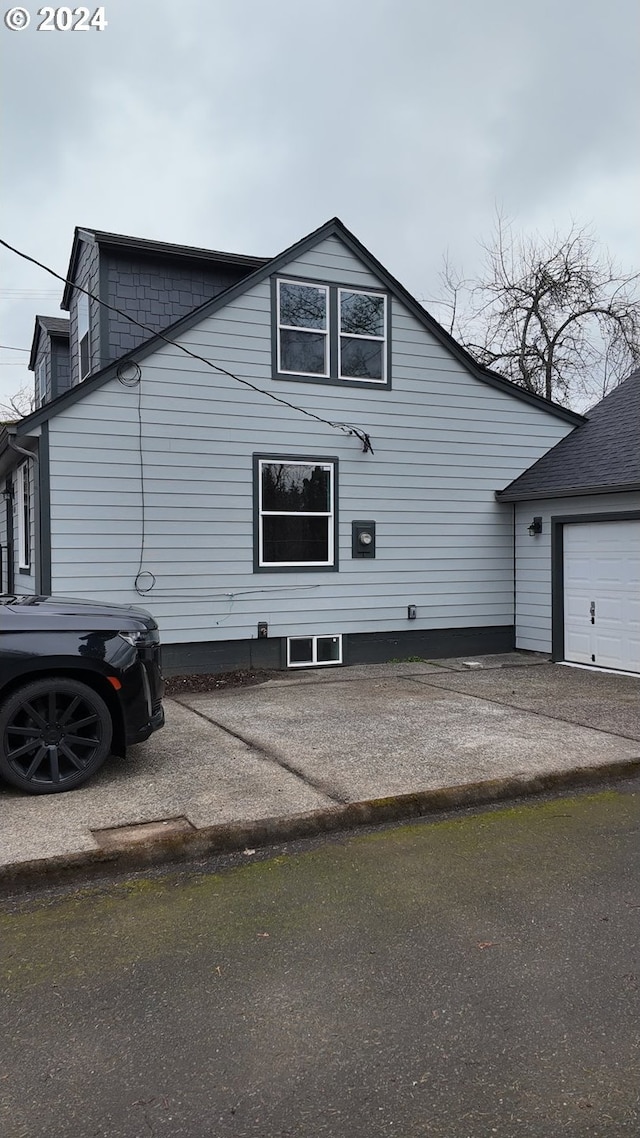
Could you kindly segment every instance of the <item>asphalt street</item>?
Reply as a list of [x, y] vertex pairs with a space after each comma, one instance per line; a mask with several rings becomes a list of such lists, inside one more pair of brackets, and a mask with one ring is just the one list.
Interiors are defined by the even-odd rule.
[[640, 1073], [640, 781], [613, 789], [455, 816], [338, 838], [269, 856], [246, 851], [235, 865], [202, 866], [179, 874], [151, 875], [3, 902], [0, 917], [2, 972], [0, 1131], [7, 1138], [135, 1138], [170, 1135], [174, 1138], [376, 1138], [387, 1135], [469, 1138], [498, 1135], [504, 1138], [614, 1138], [638, 1134]]

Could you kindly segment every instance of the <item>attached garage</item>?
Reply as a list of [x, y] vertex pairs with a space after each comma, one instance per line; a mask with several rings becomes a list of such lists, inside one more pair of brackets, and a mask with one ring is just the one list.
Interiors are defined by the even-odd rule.
[[566, 521], [562, 525], [562, 551], [564, 660], [571, 662], [640, 673], [640, 518], [625, 520]]
[[615, 389], [588, 414], [586, 421], [495, 497], [500, 501], [512, 503], [515, 546], [515, 623], [517, 648], [551, 653], [555, 660], [640, 674], [640, 369]]

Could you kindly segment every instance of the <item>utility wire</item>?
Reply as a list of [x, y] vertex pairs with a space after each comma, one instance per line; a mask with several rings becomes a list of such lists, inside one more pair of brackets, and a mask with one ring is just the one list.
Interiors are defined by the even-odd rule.
[[7, 350], [22, 352], [29, 354], [29, 349], [22, 348], [11, 346], [0, 344], [0, 349]]
[[296, 405], [279, 396], [267, 391], [240, 377], [176, 341], [139, 321], [126, 312], [110, 304], [70, 279], [63, 276], [41, 262], [9, 244], [4, 239], [0, 238], [1, 245], [22, 259], [37, 266], [61, 282], [75, 288], [105, 308], [117, 314], [146, 332], [152, 337], [156, 337], [165, 343], [175, 347], [186, 355], [275, 402], [333, 429], [341, 431], [351, 437], [357, 437], [362, 444], [364, 453], [374, 453], [370, 437], [367, 432], [351, 424], [331, 421]]

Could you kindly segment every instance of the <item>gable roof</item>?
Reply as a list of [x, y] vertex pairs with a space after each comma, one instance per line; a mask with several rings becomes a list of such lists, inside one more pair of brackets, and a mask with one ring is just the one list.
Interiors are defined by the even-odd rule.
[[640, 368], [610, 393], [588, 413], [587, 419], [496, 496], [501, 501], [510, 501], [640, 489]]
[[225, 306], [237, 297], [278, 271], [325, 239], [334, 236], [341, 240], [354, 254], [415, 317], [470, 373], [483, 382], [517, 399], [535, 406], [545, 412], [574, 425], [584, 422], [584, 417], [568, 409], [518, 387], [510, 381], [482, 366], [463, 348], [381, 264], [338, 219], [334, 218], [272, 259], [265, 262], [253, 272], [158, 333], [152, 335], [135, 348], [60, 395], [21, 421], [20, 426], [29, 429], [47, 420], [101, 386], [115, 376], [122, 364], [129, 361], [139, 362], [155, 351], [168, 339], [173, 340]]
[[34, 370], [41, 330], [52, 336], [59, 338], [69, 339], [70, 322], [68, 318], [41, 316], [36, 314], [34, 331], [28, 365], [28, 370]]
[[198, 262], [202, 264], [244, 267], [249, 272], [267, 263], [269, 258], [249, 256], [145, 239], [82, 227], [75, 227], [71, 253], [61, 305], [62, 310], [69, 310], [73, 286], [70, 282], [74, 280], [81, 246], [84, 241], [101, 247], [165, 259], [177, 259], [187, 263]]

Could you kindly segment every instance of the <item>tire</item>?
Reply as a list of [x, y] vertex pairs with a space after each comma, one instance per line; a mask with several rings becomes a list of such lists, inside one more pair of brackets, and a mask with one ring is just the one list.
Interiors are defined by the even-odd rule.
[[58, 793], [79, 787], [94, 775], [110, 754], [113, 731], [112, 719], [105, 701], [90, 686], [69, 678], [55, 676], [34, 681], [15, 691], [0, 706], [0, 778], [23, 791], [34, 794]]

